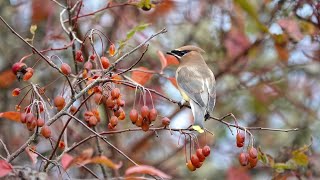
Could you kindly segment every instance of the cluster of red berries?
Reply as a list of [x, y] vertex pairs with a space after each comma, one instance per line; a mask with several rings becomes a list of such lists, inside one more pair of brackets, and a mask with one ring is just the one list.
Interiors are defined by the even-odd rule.
[[[106, 107], [113, 111], [113, 115], [111, 116], [109, 120], [108, 127], [111, 131], [112, 130], [117, 126], [119, 120], [124, 120], [126, 116], [125, 112], [122, 107], [124, 107], [125, 103], [125, 102], [121, 97], [121, 93], [119, 88], [116, 88], [112, 89], [110, 94], [108, 98], [105, 101], [105, 103]], [[96, 97], [95, 99], [97, 99]]]
[[[258, 153], [255, 147], [250, 147], [248, 151], [240, 153], [238, 158], [239, 162], [242, 166], [247, 166], [251, 168], [255, 167], [257, 165], [258, 159]], [[245, 141], [245, 137], [244, 133], [238, 132], [236, 136], [236, 143], [239, 148], [244, 146]]]
[[148, 131], [150, 127], [150, 124], [154, 121], [155, 121], [158, 115], [157, 109], [153, 108], [150, 110], [148, 106], [144, 105], [145, 106], [142, 106], [140, 110], [140, 115], [138, 112], [134, 107], [130, 112], [129, 116], [132, 123], [136, 125], [137, 127], [141, 127], [143, 131]]
[[[45, 125], [45, 123], [44, 119], [40, 117], [36, 117], [31, 111], [31, 107], [30, 105], [26, 107], [23, 113], [20, 114], [20, 121], [22, 124], [26, 124], [27, 129], [31, 131], [33, 130], [37, 127], [42, 127], [41, 129], [41, 133], [45, 138], [49, 138], [51, 135], [51, 131], [49, 127]], [[37, 104], [36, 107], [39, 111], [39, 113], [43, 112], [44, 110], [42, 104]]]
[[29, 67], [28, 68], [26, 64], [21, 62], [16, 62], [18, 63], [13, 64], [12, 68], [12, 72], [17, 76], [18, 80], [24, 79], [22, 80], [26, 81], [29, 80], [33, 75], [34, 71], [33, 68]]
[[197, 149], [195, 154], [193, 154], [186, 164], [187, 168], [191, 171], [195, 171], [196, 169], [201, 167], [207, 156], [208, 157], [210, 155], [210, 151], [211, 151], [209, 146], [205, 145], [207, 146], [205, 146], [201, 149], [202, 148]]
[[88, 126], [91, 127], [93, 127], [97, 125], [100, 121], [100, 117], [99, 113], [97, 109], [94, 109], [90, 111], [85, 111], [84, 116], [85, 121], [86, 121]]

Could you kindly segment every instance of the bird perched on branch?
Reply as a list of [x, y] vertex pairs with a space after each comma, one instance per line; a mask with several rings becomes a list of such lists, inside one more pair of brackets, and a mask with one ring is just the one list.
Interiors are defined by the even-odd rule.
[[190, 104], [191, 108], [194, 119], [193, 129], [194, 129], [201, 133], [204, 132], [203, 127], [204, 120], [208, 118], [212, 115], [215, 104], [216, 98], [216, 87], [215, 78], [213, 73], [207, 65], [204, 60], [201, 54], [205, 52], [205, 51], [198, 47], [190, 45], [178, 48], [166, 53], [176, 57], [179, 62], [179, 66], [176, 72], [176, 78], [178, 86], [179, 91], [183, 98], [181, 104], [183, 105], [187, 100]]

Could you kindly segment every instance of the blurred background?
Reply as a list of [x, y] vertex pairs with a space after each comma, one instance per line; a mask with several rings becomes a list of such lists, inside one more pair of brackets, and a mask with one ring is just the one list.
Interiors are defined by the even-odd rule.
[[[174, 76], [177, 65], [170, 59], [171, 64], [164, 69], [161, 68], [162, 53], [168, 59], [165, 52], [187, 44], [197, 45], [206, 51], [204, 58], [216, 76], [217, 86], [217, 101], [215, 109], [215, 117], [221, 117], [229, 113], [233, 113], [241, 126], [291, 129], [299, 127], [299, 131], [287, 132], [278, 132], [257, 130], [253, 131], [255, 147], [259, 147], [263, 153], [256, 168], [250, 169], [241, 167], [238, 161], [238, 154], [244, 150], [236, 148], [235, 137], [236, 129], [232, 129], [233, 135], [225, 124], [214, 121], [207, 121], [205, 125], [214, 135], [206, 134], [199, 137], [200, 146], [208, 144], [211, 148], [211, 154], [201, 168], [192, 173], [185, 167], [185, 154], [183, 148], [183, 140], [179, 140], [180, 134], [166, 131], [156, 132], [127, 132], [110, 136], [110, 141], [139, 163], [153, 166], [178, 179], [320, 179], [320, 132], [319, 110], [320, 104], [320, 38], [319, 34], [320, 22], [320, 3], [316, 0], [265, 0], [261, 1], [247, 0], [166, 0], [138, 1], [113, 0], [109, 1], [95, 0], [83, 0], [83, 7], [79, 13], [80, 17], [74, 30], [78, 38], [82, 39], [91, 28], [98, 29], [116, 45], [117, 55], [110, 58], [111, 63], [161, 29], [166, 28], [168, 32], [160, 35], [150, 41], [148, 51], [136, 68], [144, 67], [153, 72], [144, 84], [146, 88], [154, 89], [172, 99], [180, 102], [181, 96], [169, 78]], [[10, 0], [0, 2], [0, 15], [24, 38], [32, 38], [30, 31], [31, 25], [38, 25], [32, 44], [38, 49], [56, 48], [71, 43], [68, 35], [64, 32], [60, 22], [60, 12], [64, 9], [57, 4], [67, 5], [65, 0]], [[11, 97], [11, 92], [14, 88], [27, 86], [29, 82], [18, 82], [10, 70], [12, 65], [26, 55], [32, 53], [31, 49], [15, 36], [4, 24], [0, 22], [0, 112], [12, 111], [23, 97]], [[59, 81], [53, 81], [60, 76], [43, 61], [37, 62], [40, 58], [35, 55], [25, 61], [30, 66], [35, 65], [35, 74], [30, 81], [41, 86], [49, 85], [45, 94], [51, 99], [63, 90], [64, 85]], [[184, 108], [180, 110], [179, 106], [153, 94], [153, 102], [160, 115], [171, 118], [171, 128], [187, 128], [192, 121], [191, 109]], [[23, 144], [31, 133], [22, 124], [0, 118], [0, 137], [8, 147], [9, 151], [13, 152]], [[116, 129], [134, 128], [127, 116], [136, 100], [134, 90], [117, 84], [121, 90], [123, 98], [126, 102], [125, 110], [127, 114], [126, 121], [120, 122]], [[73, 122], [68, 128], [68, 144], [70, 145], [90, 135], [80, 126]], [[121, 176], [126, 168], [132, 165], [107, 146], [103, 145], [104, 154], [116, 162], [122, 161], [124, 167], [119, 170]], [[56, 55], [69, 64], [73, 63], [71, 48], [65, 50], [45, 52], [47, 56]], [[27, 155], [23, 153], [13, 161], [13, 165], [27, 166], [37, 170], [40, 164], [33, 165]], [[143, 47], [120, 63], [119, 68], [127, 68], [142, 55]], [[68, 172], [71, 177], [90, 179], [91, 175], [72, 167]], [[46, 156], [51, 147], [48, 141], [41, 139], [37, 145], [37, 150]], [[104, 39], [104, 48], [97, 39], [94, 46], [100, 55], [105, 54], [110, 43]], [[76, 155], [96, 142], [92, 140], [71, 152]], [[62, 127], [61, 122], [54, 124], [53, 139], [58, 137]], [[85, 44], [83, 49], [86, 59], [92, 51], [89, 44]], [[106, 123], [101, 122], [98, 131], [107, 131]], [[98, 174], [102, 173], [93, 164], [91, 168]], [[151, 106], [151, 99], [147, 96], [147, 104]], [[155, 127], [162, 126], [160, 121], [155, 123]], [[131, 38], [127, 32], [135, 32]], [[71, 0], [67, 3], [76, 4], [75, 0]], [[126, 76], [131, 77], [133, 72], [128, 72]], [[5, 154], [1, 145], [0, 154]], [[152, 5], [150, 10], [144, 3]], [[109, 177], [114, 176], [108, 169]], [[227, 122], [234, 123], [230, 117]], [[22, 107], [29, 103], [24, 101]], [[80, 44], [75, 43], [78, 50]], [[56, 170], [50, 174], [55, 176]], [[62, 19], [68, 19], [66, 14]]]

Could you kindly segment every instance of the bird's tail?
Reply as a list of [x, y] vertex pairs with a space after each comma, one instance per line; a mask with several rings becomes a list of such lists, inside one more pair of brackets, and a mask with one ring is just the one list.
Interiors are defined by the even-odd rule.
[[190, 104], [192, 111], [194, 119], [194, 125], [191, 127], [197, 131], [201, 133], [204, 132], [204, 127], [203, 127], [205, 112], [206, 114], [206, 110], [205, 108], [200, 106], [195, 102], [191, 100], [190, 99]]

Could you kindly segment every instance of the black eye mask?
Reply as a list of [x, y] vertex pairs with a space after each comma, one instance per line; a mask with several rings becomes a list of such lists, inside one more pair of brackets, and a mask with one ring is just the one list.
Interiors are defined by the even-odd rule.
[[172, 50], [171, 53], [174, 54], [179, 55], [177, 56], [181, 57], [187, 53], [191, 51], [189, 50], [185, 50], [181, 51], [177, 50]]

